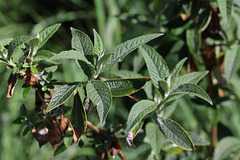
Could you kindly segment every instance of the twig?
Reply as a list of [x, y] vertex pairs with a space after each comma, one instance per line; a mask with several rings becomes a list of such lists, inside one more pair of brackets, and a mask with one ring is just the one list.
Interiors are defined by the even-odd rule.
[[100, 130], [94, 125], [89, 121], [87, 121], [87, 126], [97, 133], [100, 133]]
[[118, 154], [121, 159], [122, 160], [129, 160], [127, 158], [121, 150], [119, 150]]

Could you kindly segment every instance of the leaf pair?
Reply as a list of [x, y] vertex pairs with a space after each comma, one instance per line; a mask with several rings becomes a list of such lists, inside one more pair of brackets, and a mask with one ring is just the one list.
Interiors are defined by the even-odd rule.
[[147, 65], [148, 70], [151, 78], [155, 87], [161, 91], [163, 90], [164, 95], [163, 95], [166, 100], [167, 98], [167, 101], [173, 100], [182, 96], [186, 94], [189, 94], [194, 95], [212, 104], [212, 102], [208, 95], [201, 88], [196, 85], [195, 84], [208, 72], [200, 72], [192, 73], [188, 75], [185, 75], [179, 78], [178, 76], [181, 69], [183, 65], [186, 60], [186, 58], [180, 61], [170, 73], [167, 65], [163, 58], [154, 49], [149, 46], [145, 45], [143, 45], [140, 49], [140, 54], [141, 52], [143, 56]]

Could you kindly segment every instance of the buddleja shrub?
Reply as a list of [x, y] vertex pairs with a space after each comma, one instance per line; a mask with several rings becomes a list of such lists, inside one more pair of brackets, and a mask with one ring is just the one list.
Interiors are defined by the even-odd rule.
[[[164, 135], [173, 143], [185, 150], [195, 150], [194, 142], [183, 128], [176, 122], [172, 120], [163, 118], [163, 113], [168, 105], [180, 97], [187, 94], [194, 95], [212, 104], [211, 100], [205, 92], [200, 87], [196, 85], [208, 72], [196, 72], [178, 77], [179, 73], [186, 59], [181, 60], [170, 73], [166, 63], [160, 55], [152, 48], [144, 44], [162, 35], [163, 34], [149, 34], [134, 38], [118, 45], [115, 49], [110, 52], [105, 52], [101, 38], [94, 29], [94, 45], [86, 34], [76, 29], [71, 28], [72, 36], [71, 45], [72, 49], [55, 54], [51, 51], [40, 49], [47, 41], [59, 28], [61, 24], [56, 24], [45, 29], [34, 37], [24, 36], [19, 36], [9, 41], [2, 41], [0, 45], [0, 62], [6, 64], [8, 69], [12, 69], [8, 82], [8, 91], [7, 98], [11, 97], [18, 80], [24, 80], [23, 91], [23, 97], [26, 98], [32, 88], [35, 90], [35, 110], [32, 112], [27, 111], [24, 103], [20, 108], [20, 116], [13, 122], [26, 125], [23, 134], [25, 135], [31, 131], [36, 139], [39, 143], [40, 147], [49, 141], [53, 147], [58, 146], [55, 154], [59, 154], [72, 144], [72, 141], [62, 143], [64, 137], [71, 135], [74, 142], [77, 143], [81, 140], [81, 135], [85, 134], [94, 139], [92, 145], [100, 156], [107, 159], [110, 156], [114, 156], [118, 154], [122, 159], [126, 158], [121, 151], [121, 146], [119, 140], [114, 134], [122, 130], [127, 132], [126, 140], [128, 147], [134, 147], [133, 139], [142, 126], [145, 119], [150, 116], [154, 119], [160, 130], [154, 124], [150, 123], [146, 126], [146, 135], [150, 137], [151, 145], [156, 156], [158, 156]], [[87, 116], [92, 110], [96, 109], [101, 124], [104, 126], [106, 118], [111, 107], [112, 97], [120, 97], [127, 96], [141, 89], [150, 79], [155, 87], [154, 100], [140, 100], [132, 107], [126, 124], [112, 130], [108, 128], [100, 129], [87, 120]], [[122, 61], [124, 57], [138, 47], [144, 58], [151, 78], [132, 78], [106, 79], [98, 80], [99, 75], [103, 72], [108, 70], [116, 63]], [[88, 81], [67, 83], [52, 79], [53, 74], [61, 63], [65, 59], [74, 61]], [[21, 48], [23, 55], [17, 61], [14, 53], [16, 48]], [[72, 106], [66, 106], [65, 103], [73, 94], [74, 97]], [[53, 95], [52, 91], [56, 85], [63, 85]]]

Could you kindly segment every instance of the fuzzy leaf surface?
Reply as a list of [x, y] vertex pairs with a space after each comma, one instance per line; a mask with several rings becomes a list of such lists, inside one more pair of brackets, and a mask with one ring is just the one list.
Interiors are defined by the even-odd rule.
[[157, 120], [156, 120], [162, 132], [170, 141], [178, 146], [183, 149], [191, 151], [191, 150], [195, 150], [194, 144], [193, 143], [191, 139], [185, 130], [176, 122], [172, 120], [168, 119], [164, 119], [160, 117], [158, 117]]
[[92, 81], [87, 84], [87, 92], [89, 97], [93, 103], [94, 104], [96, 105], [97, 110], [100, 120], [100, 121], [102, 124], [104, 123], [111, 106], [112, 96], [111, 98], [111, 93], [107, 85], [101, 81]]
[[101, 37], [99, 35], [96, 30], [93, 29], [94, 37], [94, 45], [93, 50], [94, 54], [98, 55], [98, 57], [102, 55], [104, 51], [103, 44]]
[[152, 47], [145, 45], [144, 45], [139, 48], [140, 53], [143, 55], [143, 56], [147, 66], [147, 68], [153, 83], [156, 88], [160, 88], [159, 84], [158, 83], [159, 80], [165, 80], [165, 78], [169, 75], [169, 71], [168, 67], [166, 63], [159, 53], [156, 52]]
[[115, 63], [120, 62], [124, 59], [123, 58], [131, 52], [138, 48], [140, 46], [158, 37], [164, 35], [159, 33], [157, 34], [152, 34], [144, 35], [134, 38], [130, 40], [128, 40], [122, 43], [117, 46], [116, 47], [113, 51], [112, 51], [108, 53], [113, 53], [110, 58], [104, 66], [104, 69], [101, 71], [106, 71], [106, 70], [111, 68]]
[[136, 92], [142, 88], [146, 83], [149, 79], [150, 78], [130, 78], [126, 79], [112, 79], [104, 81], [103, 82], [110, 88], [112, 96], [115, 97], [120, 97], [129, 95]]
[[177, 79], [175, 84], [172, 89], [173, 90], [174, 90], [180, 86], [184, 84], [190, 83], [193, 84], [197, 84], [207, 73], [208, 75], [208, 71], [205, 71], [201, 72], [194, 72], [180, 76]]
[[74, 83], [72, 84], [67, 84], [63, 86], [59, 89], [56, 92], [51, 99], [51, 100], [48, 106], [46, 111], [48, 112], [54, 109], [62, 104], [69, 99], [69, 98], [73, 93], [79, 85], [79, 83]]
[[127, 125], [126, 130], [128, 131], [130, 130], [138, 124], [139, 122], [143, 120], [145, 116], [153, 111], [157, 108], [157, 104], [155, 104], [155, 102], [148, 100], [142, 100], [134, 104], [130, 111], [127, 122]]
[[167, 101], [169, 101], [173, 100], [177, 98], [179, 98], [179, 96], [182, 96], [187, 94], [192, 95], [194, 95], [206, 101], [210, 104], [212, 105], [213, 104], [211, 99], [202, 88], [194, 84], [184, 84], [180, 86], [172, 92], [170, 94], [167, 98]]
[[84, 33], [77, 29], [71, 28], [72, 35], [71, 46], [72, 44], [72, 49], [75, 50], [79, 51], [85, 55], [92, 55], [93, 53], [93, 45], [91, 39]]
[[41, 32], [40, 32], [39, 37], [40, 43], [39, 41], [38, 49], [40, 49], [48, 40], [59, 28], [61, 24], [59, 22], [58, 24], [54, 24], [54, 25], [48, 27]]

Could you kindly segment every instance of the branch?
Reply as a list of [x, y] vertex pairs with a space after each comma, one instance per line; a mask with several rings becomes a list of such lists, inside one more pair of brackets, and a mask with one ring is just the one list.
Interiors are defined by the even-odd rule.
[[99, 133], [100, 133], [100, 130], [93, 124], [89, 121], [87, 121], [87, 126], [93, 130], [94, 132]]

